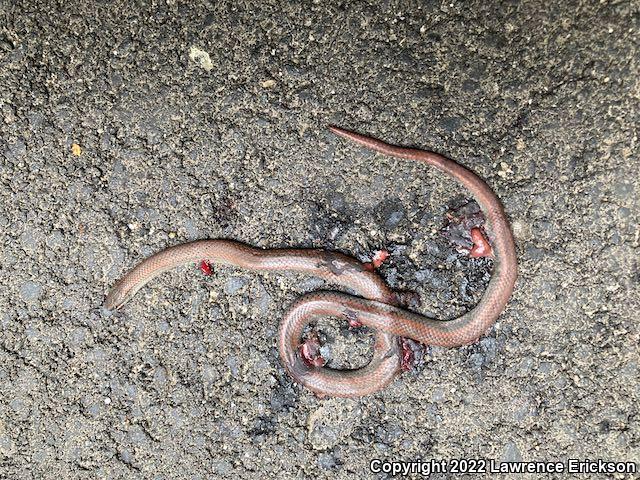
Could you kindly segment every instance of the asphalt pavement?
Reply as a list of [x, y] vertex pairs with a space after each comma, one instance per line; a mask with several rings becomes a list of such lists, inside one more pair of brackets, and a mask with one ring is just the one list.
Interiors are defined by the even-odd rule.
[[[640, 118], [639, 34], [640, 6], [632, 1], [522, 2], [380, 2], [24, 1], [0, 0], [0, 479], [392, 478], [390, 474], [370, 472], [371, 461], [417, 461], [477, 459], [484, 461], [640, 461], [639, 399], [640, 239], [638, 123]], [[366, 261], [380, 248], [392, 253], [379, 272], [393, 288], [420, 293], [420, 311], [445, 320], [467, 311], [481, 298], [491, 271], [491, 262], [462, 255], [441, 233], [450, 213], [468, 201], [468, 192], [431, 168], [371, 154], [332, 135], [325, 125], [335, 124], [398, 144], [436, 151], [460, 162], [485, 179], [504, 204], [516, 238], [520, 273], [515, 293], [495, 327], [475, 345], [454, 349], [428, 348], [423, 365], [375, 395], [359, 399], [321, 399], [291, 381], [278, 356], [275, 337], [282, 314], [300, 294], [332, 286], [296, 274], [260, 274], [222, 267], [205, 277], [194, 264], [166, 274], [151, 283], [119, 312], [103, 309], [104, 294], [123, 273], [145, 257], [168, 246], [203, 238], [231, 238], [262, 247], [309, 247], [339, 250]], [[372, 336], [332, 321], [323, 326], [333, 366], [357, 366], [366, 363]], [[421, 478], [457, 478], [456, 473], [435, 473]]]

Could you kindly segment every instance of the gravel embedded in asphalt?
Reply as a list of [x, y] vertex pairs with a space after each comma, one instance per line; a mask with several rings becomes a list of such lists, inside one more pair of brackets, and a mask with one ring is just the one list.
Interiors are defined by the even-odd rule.
[[[139, 2], [135, 3], [0, 1], [0, 359], [0, 478], [254, 478], [259, 471], [268, 478], [371, 478], [369, 463], [374, 458], [393, 460], [483, 458], [499, 461], [584, 459], [633, 460], [640, 458], [638, 343], [639, 279], [638, 6], [632, 2], [314, 2]], [[459, 161], [483, 177], [503, 201], [517, 240], [520, 274], [515, 294], [495, 327], [478, 344], [456, 349], [429, 348], [422, 370], [404, 375], [380, 393], [361, 399], [319, 399], [293, 382], [283, 369], [276, 347], [277, 326], [285, 310], [301, 293], [331, 286], [298, 275], [258, 274], [220, 267], [205, 277], [195, 264], [161, 276], [117, 313], [102, 308], [105, 292], [132, 265], [167, 246], [202, 238], [234, 238], [257, 246], [332, 248], [367, 261], [380, 248], [392, 252], [380, 272], [394, 288], [420, 292], [420, 310], [446, 319], [468, 310], [482, 295], [490, 265], [484, 260], [464, 258], [441, 234], [447, 214], [466, 202], [466, 191], [432, 169], [371, 154], [332, 136], [324, 127], [329, 122], [395, 143], [437, 151]], [[337, 361], [369, 348], [366, 336], [328, 327]]]

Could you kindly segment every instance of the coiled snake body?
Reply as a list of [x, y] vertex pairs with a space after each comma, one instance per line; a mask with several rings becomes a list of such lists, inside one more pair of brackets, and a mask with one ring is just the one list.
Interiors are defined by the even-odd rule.
[[[473, 343], [492, 326], [504, 308], [512, 293], [517, 275], [515, 247], [511, 231], [501, 204], [487, 184], [475, 174], [455, 162], [435, 153], [390, 145], [378, 140], [336, 127], [329, 127], [332, 132], [377, 152], [401, 159], [419, 161], [433, 166], [454, 178], [469, 190], [482, 209], [486, 220], [485, 227], [495, 258], [491, 279], [482, 298], [475, 308], [460, 317], [445, 321], [434, 320], [398, 307], [395, 295], [377, 274], [368, 270], [357, 259], [338, 253], [312, 249], [259, 249], [231, 240], [201, 240], [168, 248], [144, 260], [121, 278], [107, 295], [105, 308], [118, 309], [150, 280], [166, 271], [183, 264], [202, 261], [259, 271], [293, 271], [307, 273], [353, 290], [360, 297], [332, 291], [305, 294], [288, 310], [280, 326], [278, 344], [281, 357], [287, 370], [295, 380], [317, 393], [328, 396], [352, 397], [365, 395], [378, 391], [392, 381], [401, 369], [399, 337], [407, 337], [424, 344], [455, 347]], [[319, 316], [347, 317], [374, 329], [376, 334], [373, 356], [369, 364], [359, 369], [341, 370], [311, 365], [299, 352], [303, 328]]]

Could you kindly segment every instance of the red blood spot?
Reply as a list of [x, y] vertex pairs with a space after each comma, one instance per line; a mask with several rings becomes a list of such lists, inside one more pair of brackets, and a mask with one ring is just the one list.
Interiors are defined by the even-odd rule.
[[326, 363], [320, 352], [320, 342], [317, 335], [311, 334], [305, 342], [300, 345], [298, 350], [301, 357], [308, 366], [323, 367]]
[[208, 276], [212, 274], [212, 267], [210, 263], [205, 260], [202, 260], [199, 267], [202, 273], [206, 276]]
[[470, 234], [474, 245], [471, 250], [469, 254], [470, 256], [475, 258], [493, 256], [493, 252], [488, 240], [486, 238], [481, 229], [476, 227], [471, 229]]
[[400, 342], [402, 356], [401, 361], [401, 370], [404, 372], [410, 371], [418, 367], [424, 363], [424, 359], [426, 348], [424, 345], [409, 338], [402, 337]]
[[402, 355], [401, 362], [401, 370], [404, 372], [409, 371], [413, 368], [414, 364], [414, 353], [412, 348], [410, 344], [406, 340], [408, 339], [403, 338], [401, 344]]
[[371, 262], [374, 267], [374, 268], [378, 268], [390, 255], [388, 251], [384, 250], [379, 250], [374, 253], [374, 256], [372, 262]]
[[384, 250], [379, 250], [375, 252], [373, 257], [372, 261], [364, 264], [365, 268], [369, 271], [372, 271], [380, 267], [387, 259], [390, 255], [388, 251]]

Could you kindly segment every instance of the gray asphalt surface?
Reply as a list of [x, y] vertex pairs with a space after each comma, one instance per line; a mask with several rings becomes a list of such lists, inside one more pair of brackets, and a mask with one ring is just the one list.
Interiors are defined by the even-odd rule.
[[[640, 99], [638, 33], [640, 8], [636, 2], [455, 2], [135, 2], [0, 2], [0, 478], [105, 478], [387, 478], [369, 473], [370, 459], [402, 460], [467, 458], [564, 461], [570, 459], [640, 460], [638, 344], [640, 262], [638, 126]], [[340, 250], [366, 260], [376, 249], [388, 248], [393, 255], [380, 271], [394, 288], [419, 291], [423, 310], [444, 319], [468, 310], [481, 296], [491, 265], [462, 256], [439, 234], [448, 212], [465, 202], [465, 191], [431, 169], [370, 154], [334, 137], [323, 127], [330, 122], [396, 143], [438, 151], [466, 165], [488, 181], [505, 204], [517, 241], [521, 273], [515, 294], [497, 325], [478, 344], [458, 349], [429, 349], [424, 367], [365, 399], [319, 399], [290, 381], [278, 357], [275, 340], [278, 323], [286, 307], [300, 294], [328, 286], [296, 275], [260, 275], [220, 267], [208, 278], [192, 266], [167, 274], [143, 290], [121, 311], [112, 314], [101, 307], [107, 289], [135, 262], [170, 245], [201, 238], [231, 238], [266, 247], [320, 247]], [[325, 327], [335, 365], [365, 364], [371, 337], [331, 323]]]

